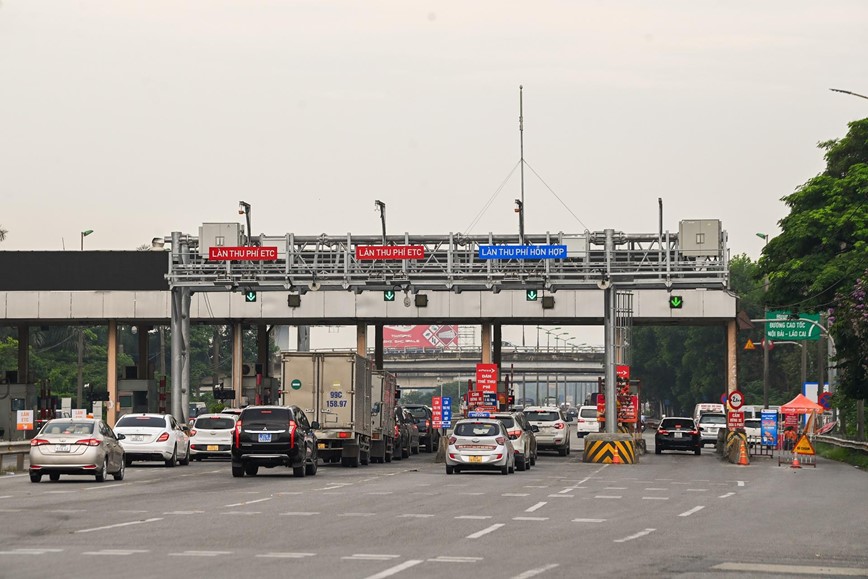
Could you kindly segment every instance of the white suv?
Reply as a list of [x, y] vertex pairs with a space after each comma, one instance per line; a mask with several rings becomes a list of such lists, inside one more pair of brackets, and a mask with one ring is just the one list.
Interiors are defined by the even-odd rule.
[[520, 471], [528, 470], [536, 463], [537, 443], [533, 431], [535, 427], [529, 424], [521, 412], [503, 412], [491, 414], [491, 418], [500, 420], [506, 428], [508, 436], [514, 446], [515, 460], [515, 468]]
[[571, 423], [567, 422], [562, 411], [557, 406], [532, 406], [525, 408], [523, 412], [531, 425], [536, 425], [540, 431], [536, 433], [537, 447], [541, 450], [545, 449], [556, 450], [562, 456], [570, 455], [570, 443]]
[[713, 447], [716, 443], [718, 438], [718, 433], [721, 429], [726, 430], [727, 424], [726, 415], [722, 413], [705, 413], [700, 416], [697, 424], [700, 429], [701, 445], [711, 444]]
[[579, 439], [590, 433], [595, 433], [599, 432], [598, 412], [596, 406], [581, 406], [578, 412], [577, 421], [577, 435]]

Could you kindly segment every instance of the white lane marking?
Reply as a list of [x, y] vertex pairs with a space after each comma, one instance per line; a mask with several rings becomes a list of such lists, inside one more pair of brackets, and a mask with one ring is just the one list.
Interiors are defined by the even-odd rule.
[[643, 489], [646, 491], [666, 491], [669, 489], [665, 488], [653, 487]]
[[48, 511], [50, 513], [66, 513], [70, 514], [75, 513], [85, 512], [85, 510], [83, 509], [57, 509]]
[[256, 557], [265, 558], [302, 558], [315, 556], [315, 553], [298, 553], [286, 552], [284, 553], [278, 552], [273, 553], [257, 554]]
[[730, 492], [723, 495], [720, 495], [719, 498], [724, 499], [722, 498], [727, 498], [736, 494], [734, 492]]
[[341, 559], [346, 560], [372, 560], [383, 561], [392, 560], [400, 557], [400, 555], [388, 554], [353, 554], [355, 555], [341, 557]]
[[698, 506], [693, 508], [678, 515], [680, 517], [686, 517], [691, 515], [705, 508], [704, 506]]
[[547, 485], [525, 485], [524, 488], [535, 488], [539, 489], [544, 488], [549, 488], [549, 486]]
[[481, 561], [485, 558], [481, 557], [476, 557], [446, 556], [438, 556], [437, 558], [433, 558], [426, 560], [429, 562], [459, 563], [473, 563]]
[[528, 579], [535, 576], [539, 575], [553, 569], [559, 566], [559, 564], [550, 564], [543, 567], [536, 568], [528, 570], [520, 574], [513, 577], [512, 579]]
[[230, 504], [228, 505], [224, 505], [225, 508], [228, 508], [248, 505], [267, 501], [272, 500], [272, 497], [265, 498], [259, 499], [237, 503]]
[[335, 485], [337, 486], [332, 486], [326, 487], [319, 489], [313, 489], [311, 490], [318, 491], [328, 491], [335, 490], [343, 488], [344, 485]]
[[537, 510], [543, 506], [547, 504], [547, 502], [539, 502], [525, 510], [525, 512], [533, 512]]
[[568, 487], [558, 492], [558, 494], [565, 494], [575, 489], [572, 487]]
[[529, 496], [529, 493], [502, 493], [501, 497], [524, 497]]
[[576, 495], [568, 494], [549, 494], [548, 497], [551, 498], [572, 498]]
[[84, 489], [85, 491], [100, 490], [110, 490], [114, 489], [131, 484], [132, 483], [122, 483], [116, 482], [108, 485], [104, 485], [88, 487]]
[[183, 552], [175, 553], [169, 553], [169, 556], [179, 556], [202, 557], [214, 557], [222, 555], [229, 555], [233, 553], [230, 551], [192, 551], [188, 550]]
[[388, 495], [393, 494], [393, 491], [381, 491], [377, 492], [369, 492], [365, 494], [374, 495]]
[[635, 534], [621, 539], [613, 540], [617, 543], [622, 543], [636, 539], [647, 535], [656, 530], [652, 528], [646, 528], [646, 529]]
[[299, 495], [304, 494], [300, 491], [293, 491], [289, 492], [281, 492], [275, 493], [280, 496], [289, 495]]
[[364, 517], [373, 516], [377, 513], [363, 513], [359, 512], [361, 513], [345, 513], [339, 514], [336, 516], [345, 517]]
[[398, 565], [366, 578], [367, 579], [383, 579], [401, 572], [402, 571], [417, 565], [423, 562], [423, 560], [409, 560]]
[[10, 551], [0, 551], [0, 555], [41, 555], [51, 553], [58, 553], [63, 551], [63, 549], [52, 549], [44, 548], [46, 549], [34, 548], [17, 548]]
[[52, 490], [50, 491], [46, 491], [45, 494], [68, 494], [77, 492], [78, 491], [70, 490]]
[[713, 566], [712, 569], [718, 569], [726, 571], [734, 571], [747, 573], [756, 572], [790, 574], [806, 574], [818, 576], [864, 576], [868, 575], [868, 568], [823, 567], [817, 566], [809, 566], [762, 564], [740, 563], [729, 562], [731, 563], [723, 563]]
[[164, 518], [160, 517], [158, 518], [151, 518], [143, 520], [127, 522], [93, 528], [79, 530], [74, 533], [85, 533], [116, 528], [124, 527], [129, 526], [147, 523], [160, 521]]
[[737, 481], [737, 486], [739, 487], [743, 487], [745, 486], [745, 482], [743, 481]]
[[545, 521], [549, 520], [549, 517], [527, 517], [522, 516], [518, 517], [513, 517], [512, 520], [519, 521]]
[[125, 556], [129, 555], [143, 553], [147, 553], [151, 551], [147, 550], [126, 549], [104, 549], [100, 551], [83, 552], [82, 555], [95, 555], [102, 556], [100, 555], [111, 556]]
[[572, 522], [583, 523], [601, 523], [606, 521], [606, 519], [602, 519], [582, 518], [576, 518], [578, 519], [573, 519]]
[[651, 496], [643, 496], [642, 499], [645, 500], [669, 500], [669, 497]]
[[454, 518], [456, 519], [473, 520], [485, 520], [493, 518], [491, 517], [493, 516], [475, 515], [464, 515], [460, 516], [455, 516]]
[[595, 499], [620, 499], [624, 498], [620, 495], [599, 495], [595, 496]]
[[460, 495], [473, 496], [480, 496], [485, 494], [487, 493], [477, 492], [462, 492], [464, 493], [459, 493]]
[[672, 484], [675, 485], [687, 485], [691, 483], [689, 482], [673, 481]]
[[317, 515], [321, 514], [318, 512], [287, 512], [285, 513], [280, 513], [281, 516], [311, 516]]
[[498, 523], [490, 526], [475, 533], [470, 534], [465, 538], [470, 539], [477, 539], [502, 527], [506, 525], [503, 523]]
[[197, 510], [190, 510], [188, 511], [181, 510], [177, 511], [163, 512], [164, 515], [184, 515], [201, 514], [205, 511]]
[[426, 518], [433, 517], [436, 515], [432, 514], [403, 514], [398, 516], [400, 517], [398, 518]]
[[0, 496], [0, 499], [14, 498], [13, 497], [12, 495], [2, 495], [4, 496]]

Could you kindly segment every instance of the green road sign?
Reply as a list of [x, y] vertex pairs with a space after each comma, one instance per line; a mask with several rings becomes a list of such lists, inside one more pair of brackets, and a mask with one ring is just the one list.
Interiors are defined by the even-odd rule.
[[803, 320], [810, 320], [819, 324], [820, 314], [799, 314], [795, 315], [788, 311], [767, 311], [765, 320], [774, 320], [766, 323], [766, 338], [770, 340], [813, 341], [819, 340], [821, 336], [820, 327]]
[[302, 383], [299, 379], [296, 379], [292, 380], [290, 385], [293, 390], [297, 390], [301, 389]]
[[389, 302], [393, 302], [395, 301], [396, 293], [394, 290], [385, 290], [383, 294], [384, 301]]
[[681, 309], [683, 305], [683, 297], [679, 295], [670, 295], [669, 300], [669, 305], [670, 309]]
[[538, 291], [534, 289], [528, 289], [530, 290], [526, 290], [526, 301], [537, 301], [538, 297]]
[[254, 291], [246, 291], [244, 295], [246, 304], [247, 303], [252, 303], [257, 301], [257, 293]]

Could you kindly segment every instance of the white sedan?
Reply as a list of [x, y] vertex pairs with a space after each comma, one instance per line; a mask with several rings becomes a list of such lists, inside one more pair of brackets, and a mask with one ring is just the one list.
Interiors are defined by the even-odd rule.
[[502, 422], [495, 419], [477, 418], [479, 419], [464, 419], [456, 422], [452, 435], [449, 439], [446, 457], [446, 473], [451, 474], [467, 470], [498, 470], [505, 475], [515, 471], [514, 447]]
[[180, 425], [171, 414], [163, 414], [142, 413], [124, 415], [117, 422], [113, 431], [118, 434], [122, 434], [126, 437], [120, 441], [125, 453], [125, 459], [126, 465], [130, 465], [133, 461], [163, 461], [167, 467], [173, 467], [178, 464], [185, 465], [189, 464], [190, 458], [190, 444], [188, 430]]

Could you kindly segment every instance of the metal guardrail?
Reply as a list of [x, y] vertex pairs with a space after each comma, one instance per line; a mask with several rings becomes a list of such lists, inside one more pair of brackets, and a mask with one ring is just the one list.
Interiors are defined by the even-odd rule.
[[824, 435], [818, 435], [814, 437], [815, 441], [852, 449], [860, 450], [864, 452], [868, 452], [868, 442], [862, 441], [857, 441], [836, 437]]
[[24, 470], [24, 458], [29, 455], [30, 447], [30, 440], [26, 441], [6, 442], [0, 443], [0, 473], [7, 468], [4, 462], [4, 458], [14, 456], [16, 459], [16, 470], [20, 471]]

